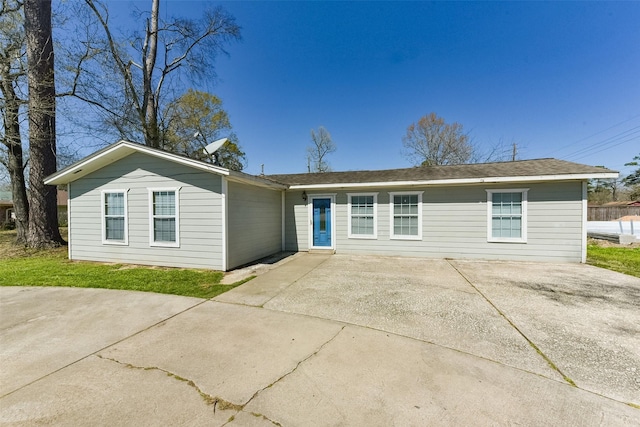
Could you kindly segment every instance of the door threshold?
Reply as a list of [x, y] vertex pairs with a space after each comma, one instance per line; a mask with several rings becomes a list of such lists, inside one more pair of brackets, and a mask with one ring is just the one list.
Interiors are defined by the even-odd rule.
[[326, 249], [322, 248], [314, 248], [308, 250], [308, 253], [313, 254], [333, 254], [335, 253], [335, 249], [329, 248]]

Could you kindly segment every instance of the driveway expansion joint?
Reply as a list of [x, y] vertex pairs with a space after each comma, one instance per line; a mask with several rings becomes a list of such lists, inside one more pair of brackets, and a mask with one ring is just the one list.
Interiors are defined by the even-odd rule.
[[[261, 308], [279, 313], [284, 313], [290, 315], [300, 316], [308, 318], [331, 322], [343, 325], [343, 329], [348, 326], [383, 333], [389, 335], [393, 335], [405, 339], [435, 346], [446, 350], [451, 351], [487, 361], [493, 363], [540, 377], [553, 381], [559, 382], [563, 384], [567, 381], [563, 378], [562, 380], [555, 379], [541, 373], [530, 370], [514, 365], [495, 360], [491, 358], [458, 348], [445, 345], [425, 338], [421, 338], [372, 326], [354, 323], [344, 320], [336, 320], [326, 317], [316, 315], [294, 312], [281, 311], [277, 309], [252, 306], [248, 306], [244, 304], [228, 302], [218, 302], [224, 304], [230, 304], [250, 307], [255, 308]], [[557, 368], [552, 370], [557, 372]]]
[[491, 300], [474, 285], [462, 271], [448, 259], [446, 259], [447, 263], [471, 286], [475, 289], [478, 294], [492, 307], [496, 310], [496, 312], [508, 322], [527, 342], [547, 363], [547, 364], [563, 378], [565, 382], [574, 387], [579, 388], [574, 381], [561, 371], [549, 357], [530, 339], [517, 327], [513, 321], [507, 317], [505, 313], [500, 310]]
[[300, 280], [308, 275], [316, 269], [328, 261], [331, 257], [329, 256], [322, 261], [311, 269], [306, 272], [301, 276], [297, 278], [285, 287], [279, 290], [277, 294], [274, 295], [266, 301], [259, 306], [260, 308], [264, 308], [264, 304], [265, 305], [280, 294], [292, 286]]

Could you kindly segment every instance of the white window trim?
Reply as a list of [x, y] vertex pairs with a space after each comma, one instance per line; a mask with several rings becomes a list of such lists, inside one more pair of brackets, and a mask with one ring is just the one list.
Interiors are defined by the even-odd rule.
[[[348, 217], [348, 238], [353, 239], [367, 239], [372, 240], [377, 239], [377, 209], [378, 205], [377, 198], [378, 193], [377, 192], [373, 193], [347, 193], [348, 201], [347, 207]], [[351, 202], [353, 196], [373, 196], [373, 234], [369, 235], [365, 234], [354, 234], [352, 231], [352, 200]]]
[[[180, 247], [180, 211], [179, 192], [182, 187], [163, 187], [161, 188], [148, 188], [149, 208], [149, 245], [153, 247]], [[163, 192], [175, 192], [175, 197], [176, 241], [174, 242], [156, 242], [154, 239], [154, 234], [153, 195], [154, 192]]]
[[[487, 189], [487, 242], [506, 243], [527, 243], [527, 228], [528, 196], [529, 188], [516, 188], [512, 189]], [[521, 222], [522, 230], [522, 234], [520, 238], [492, 237], [492, 218], [493, 214], [492, 205], [492, 196], [496, 193], [522, 193], [522, 224]]]
[[[128, 189], [102, 189], [101, 192], [101, 226], [102, 230], [101, 232], [103, 245], [116, 245], [125, 246], [129, 245], [128, 238]], [[124, 241], [112, 240], [107, 240], [106, 235], [106, 228], [105, 195], [108, 193], [122, 193], [124, 196]]]
[[[389, 230], [390, 235], [390, 239], [395, 240], [423, 240], [422, 233], [422, 196], [425, 191], [411, 191], [409, 192], [389, 192], [390, 229]], [[394, 231], [394, 196], [398, 196], [405, 195], [418, 195], [418, 236], [408, 235], [396, 235]]]
[[[308, 249], [334, 249], [335, 251], [336, 245], [336, 193], [321, 193], [317, 194], [309, 194], [307, 197], [308, 229]], [[313, 199], [322, 199], [328, 197], [331, 201], [331, 247], [323, 246], [313, 246]]]

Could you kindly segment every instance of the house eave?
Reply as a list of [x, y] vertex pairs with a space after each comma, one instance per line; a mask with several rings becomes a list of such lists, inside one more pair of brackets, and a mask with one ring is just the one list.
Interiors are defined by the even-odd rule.
[[231, 181], [267, 188], [279, 190], [285, 190], [289, 188], [288, 185], [269, 180], [264, 179], [258, 176], [248, 174], [241, 172], [233, 171], [229, 171], [228, 180]]
[[186, 158], [173, 154], [154, 149], [138, 144], [122, 140], [115, 144], [95, 153], [80, 161], [46, 178], [44, 182], [48, 185], [54, 185], [67, 184], [77, 180], [110, 164], [127, 156], [136, 152], [141, 152], [155, 157], [160, 158], [219, 175], [229, 175], [229, 170], [221, 167], [212, 165]]
[[599, 174], [572, 174], [525, 176], [499, 177], [470, 178], [429, 180], [396, 181], [387, 181], [356, 183], [309, 184], [290, 185], [289, 190], [296, 190], [331, 189], [344, 188], [362, 188], [385, 187], [405, 187], [428, 186], [460, 185], [490, 183], [511, 183], [552, 181], [585, 180], [597, 178], [602, 179], [617, 178], [619, 173], [603, 173]]

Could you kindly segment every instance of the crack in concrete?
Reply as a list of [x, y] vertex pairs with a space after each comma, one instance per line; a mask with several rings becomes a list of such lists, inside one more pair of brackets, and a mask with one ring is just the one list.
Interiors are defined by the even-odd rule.
[[[257, 418], [261, 418], [264, 420], [269, 422], [275, 426], [282, 427], [282, 426], [283, 425], [276, 421], [270, 419], [264, 415], [259, 413], [242, 411], [243, 412], [251, 415]], [[225, 427], [231, 423], [235, 420], [235, 416], [231, 416], [228, 421], [221, 426], [221, 427]]]
[[[164, 373], [168, 376], [182, 382], [195, 389], [207, 405], [213, 405], [213, 411], [215, 414], [217, 408], [221, 410], [229, 410], [248, 413], [256, 417], [261, 417], [275, 426], [282, 427], [280, 423], [271, 419], [264, 415], [259, 413], [244, 411], [244, 408], [256, 397], [265, 390], [273, 386], [294, 372], [305, 362], [317, 354], [326, 346], [330, 343], [345, 329], [347, 325], [343, 325], [338, 332], [325, 342], [309, 355], [297, 363], [294, 368], [284, 374], [268, 385], [258, 390], [243, 404], [235, 404], [218, 397], [206, 393], [192, 381], [160, 367], [152, 366], [148, 367], [138, 366], [112, 358], [96, 354], [94, 355], [101, 359], [111, 361], [128, 368], [147, 371], [152, 370], [156, 370]], [[232, 416], [222, 425], [225, 426], [231, 423], [235, 420], [235, 416]]]
[[105, 360], [111, 361], [131, 369], [143, 370], [145, 371], [156, 370], [164, 373], [168, 376], [182, 382], [184, 382], [189, 386], [195, 389], [207, 405], [213, 405], [213, 412], [216, 413], [216, 409], [223, 410], [234, 410], [239, 412], [243, 409], [244, 405], [235, 404], [218, 397], [206, 393], [191, 380], [180, 376], [174, 373], [159, 367], [151, 366], [153, 367], [146, 367], [138, 366], [111, 358], [96, 354], [96, 357]]
[[[299, 361], [293, 369], [286, 373], [281, 376], [273, 382], [262, 388], [256, 391], [247, 402], [244, 403], [243, 408], [247, 405], [256, 397], [262, 392], [267, 389], [270, 388], [288, 376], [293, 373], [305, 362], [311, 358], [319, 353], [323, 348], [329, 344], [345, 329], [347, 325], [343, 325], [340, 329], [335, 335], [318, 347], [315, 351], [305, 358]], [[263, 414], [250, 413], [256, 416], [262, 416], [269, 421], [276, 425], [280, 426], [280, 424], [276, 422], [265, 417]]]
[[259, 413], [251, 412], [250, 413], [250, 414], [256, 417], [260, 417], [265, 420], [270, 422], [274, 425], [279, 427], [283, 427], [281, 426], [283, 425], [278, 422], [270, 419], [264, 415]]
[[209, 299], [202, 299], [201, 301], [180, 311], [139, 330], [129, 335], [106, 345], [69, 363], [25, 384], [1, 396], [0, 399], [10, 395], [56, 373], [101, 352], [124, 341], [134, 337], [169, 320], [197, 307], [210, 301]]
[[492, 307], [496, 310], [498, 314], [506, 320], [527, 342], [547, 363], [550, 367], [552, 369], [558, 373], [569, 385], [578, 388], [575, 382], [560, 370], [548, 356], [530, 339], [518, 328], [512, 320], [507, 317], [505, 313], [500, 310], [493, 302], [472, 283], [463, 272], [458, 269], [448, 258], [447, 263], [484, 299]]

